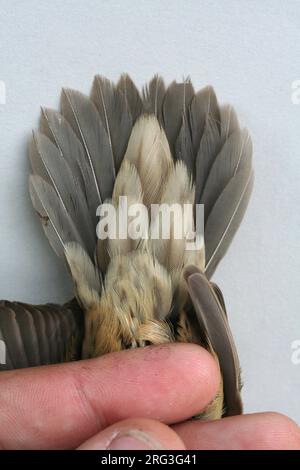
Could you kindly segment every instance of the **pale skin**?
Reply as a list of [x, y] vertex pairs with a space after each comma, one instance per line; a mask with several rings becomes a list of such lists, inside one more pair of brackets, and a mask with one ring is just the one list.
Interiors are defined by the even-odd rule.
[[276, 413], [263, 413], [234, 417], [207, 423], [191, 421], [190, 417], [198, 413], [210, 403], [217, 391], [219, 382], [219, 368], [210, 354], [198, 346], [190, 344], [169, 344], [109, 354], [99, 358], [73, 363], [0, 373], [0, 394], [1, 400], [0, 423], [0, 449], [11, 449], [180, 449], [300, 449], [300, 429], [291, 419]]

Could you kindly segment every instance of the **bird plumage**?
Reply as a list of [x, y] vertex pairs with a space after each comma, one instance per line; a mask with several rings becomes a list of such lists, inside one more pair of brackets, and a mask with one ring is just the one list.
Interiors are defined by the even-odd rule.
[[[252, 147], [248, 132], [240, 129], [235, 112], [230, 106], [219, 106], [214, 90], [209, 86], [196, 93], [190, 80], [165, 86], [161, 77], [155, 76], [140, 94], [129, 75], [122, 75], [117, 85], [100, 76], [95, 77], [90, 98], [74, 90], [63, 89], [61, 100], [61, 113], [42, 108], [40, 130], [34, 132], [30, 147], [32, 173], [29, 184], [32, 203], [53, 249], [65, 262], [74, 282], [77, 311], [81, 309], [84, 321], [81, 357], [88, 358], [123, 349], [173, 341], [197, 342], [209, 350], [220, 364], [222, 379], [216, 400], [200, 415], [203, 420], [241, 413], [240, 387], [240, 372], [236, 350], [228, 324], [223, 297], [219, 288], [210, 282], [210, 278], [229, 247], [247, 208], [253, 184]], [[33, 334], [32, 321], [22, 313], [25, 307], [1, 304], [0, 335], [11, 343], [11, 358], [15, 347], [17, 360], [9, 362], [11, 368], [27, 366], [30, 362], [22, 360], [22, 352]], [[195, 209], [189, 219], [171, 218], [169, 237], [163, 237], [161, 206], [152, 212], [153, 205], [174, 205], [182, 209], [188, 204], [192, 205], [204, 203], [204, 232], [196, 232], [197, 249], [186, 250], [186, 243], [191, 233], [196, 230]], [[116, 236], [103, 237], [105, 230], [97, 218], [108, 202], [117, 213]], [[143, 229], [137, 238], [132, 237], [129, 227], [135, 224], [134, 215], [128, 215], [122, 197], [131, 205], [144, 204], [145, 212], [139, 221]], [[74, 339], [66, 336], [66, 329], [61, 328], [61, 338], [67, 349]], [[68, 356], [49, 354], [49, 363], [65, 360]], [[182, 233], [178, 239], [174, 234], [179, 227]], [[38, 364], [37, 357], [30, 356], [34, 365]], [[159, 234], [156, 239], [151, 237], [152, 230]], [[33, 312], [42, 308], [30, 307]], [[24, 330], [20, 338], [20, 325]], [[8, 325], [14, 322], [14, 330]]]

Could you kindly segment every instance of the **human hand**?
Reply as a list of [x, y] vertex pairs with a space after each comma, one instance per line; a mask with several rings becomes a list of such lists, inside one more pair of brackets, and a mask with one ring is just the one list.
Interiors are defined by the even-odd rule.
[[300, 449], [300, 428], [293, 422], [284, 416], [274, 413], [263, 413], [226, 418], [219, 421], [209, 422], [191, 421], [190, 417], [200, 412], [213, 398], [217, 391], [219, 380], [218, 367], [208, 352], [198, 346], [189, 344], [168, 344], [163, 346], [123, 351], [87, 361], [6, 372], [0, 373], [0, 448], [5, 449], [167, 449]]

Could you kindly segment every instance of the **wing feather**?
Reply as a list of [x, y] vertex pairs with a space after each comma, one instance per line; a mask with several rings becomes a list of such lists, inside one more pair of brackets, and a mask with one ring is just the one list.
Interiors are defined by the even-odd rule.
[[81, 351], [84, 328], [83, 323], [83, 315], [76, 301], [74, 300], [64, 305], [44, 304], [46, 305], [30, 305], [19, 302], [2, 301], [0, 303], [0, 339], [4, 342], [6, 349], [6, 359], [5, 364], [0, 364], [0, 370], [8, 370], [64, 362], [68, 360], [75, 360], [81, 358]]

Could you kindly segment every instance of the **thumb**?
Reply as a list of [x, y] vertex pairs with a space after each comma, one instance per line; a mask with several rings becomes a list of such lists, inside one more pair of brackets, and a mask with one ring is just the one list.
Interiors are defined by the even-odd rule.
[[114, 424], [108, 427], [85, 442], [77, 449], [82, 450], [161, 450], [165, 449], [170, 450], [184, 450], [185, 446], [180, 437], [168, 426], [157, 421], [141, 418], [129, 419]]

